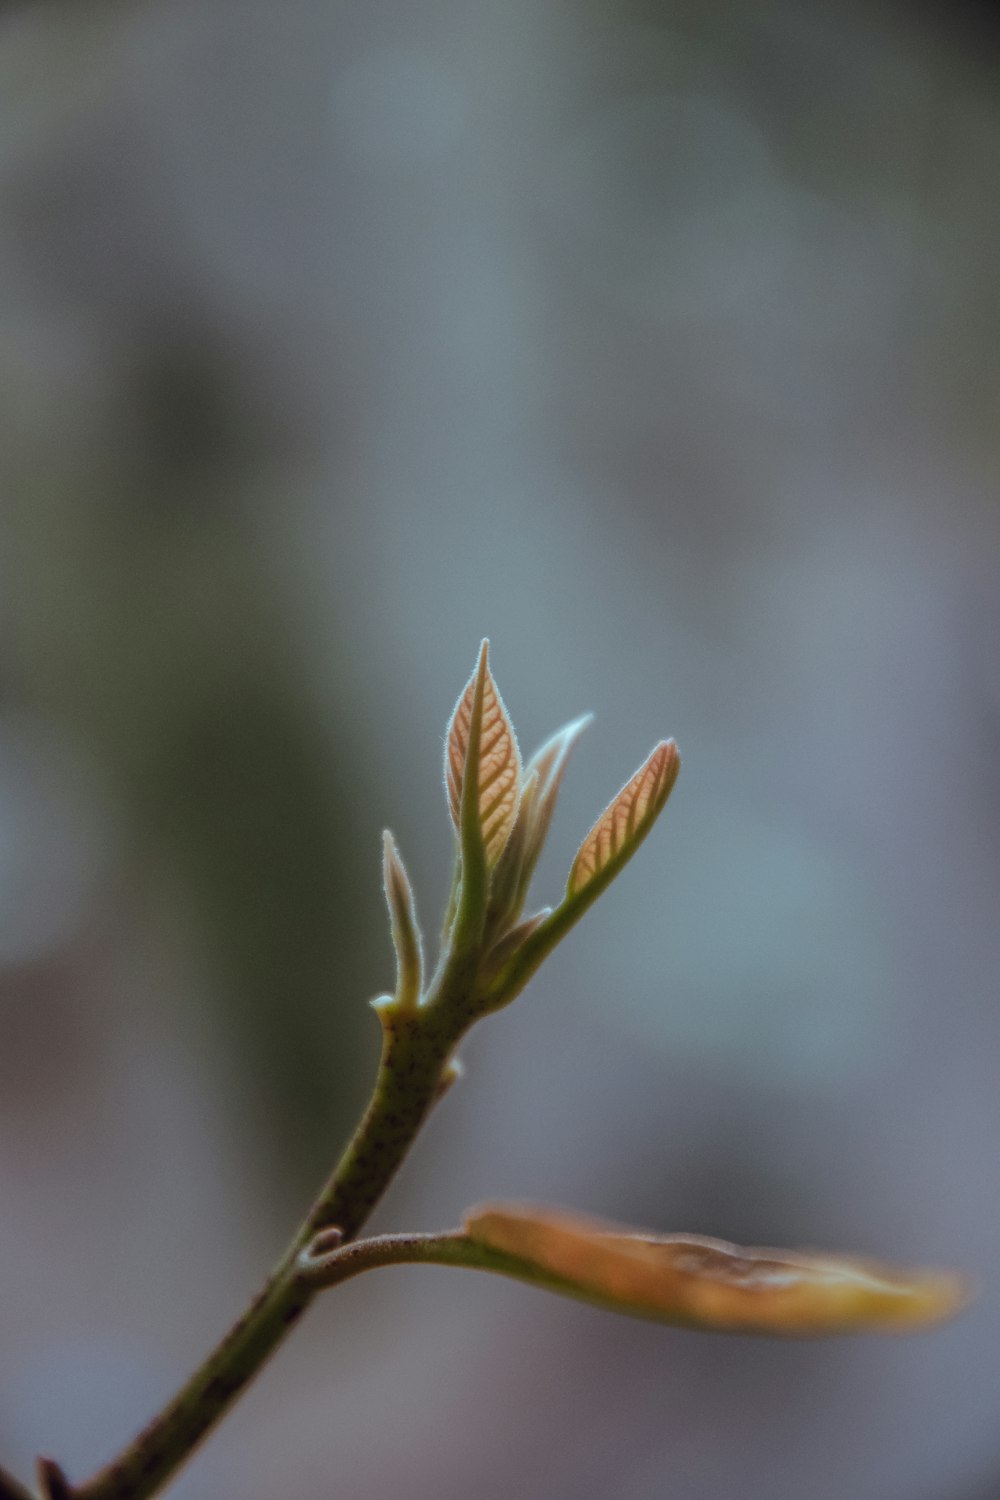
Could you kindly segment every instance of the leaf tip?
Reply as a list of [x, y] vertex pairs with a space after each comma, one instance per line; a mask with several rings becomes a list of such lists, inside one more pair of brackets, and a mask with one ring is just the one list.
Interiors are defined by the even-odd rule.
[[383, 833], [383, 879], [385, 892], [391, 915], [395, 920], [400, 903], [411, 904], [412, 898], [409, 883], [394, 836], [387, 828]]
[[680, 755], [676, 740], [671, 737], [658, 742], [650, 756], [647, 765], [656, 767], [658, 773], [665, 776], [669, 774], [675, 778], [680, 768]]

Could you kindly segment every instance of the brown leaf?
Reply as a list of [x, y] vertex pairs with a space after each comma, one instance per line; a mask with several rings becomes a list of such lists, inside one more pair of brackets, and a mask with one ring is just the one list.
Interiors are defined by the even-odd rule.
[[885, 1329], [914, 1329], [950, 1316], [967, 1300], [968, 1288], [955, 1273], [908, 1270], [858, 1258], [765, 1249], [747, 1249], [715, 1239], [683, 1235], [658, 1236], [558, 1212], [514, 1205], [487, 1205], [471, 1211], [464, 1224], [471, 1239], [524, 1263], [524, 1268], [497, 1266], [529, 1280], [535, 1278], [564, 1291], [617, 1310], [687, 1326], [724, 1331], [801, 1335]]
[[577, 895], [610, 866], [623, 863], [646, 835], [665, 803], [679, 771], [680, 762], [676, 744], [670, 740], [659, 743], [645, 763], [616, 795], [582, 843], [572, 866], [567, 887], [568, 896]]
[[461, 825], [461, 805], [477, 686], [482, 678], [482, 704], [479, 733], [479, 815], [487, 866], [495, 865], [507, 842], [518, 812], [521, 776], [520, 756], [513, 727], [488, 666], [488, 643], [483, 641], [478, 665], [457, 703], [447, 731], [445, 769], [450, 811], [457, 830]]

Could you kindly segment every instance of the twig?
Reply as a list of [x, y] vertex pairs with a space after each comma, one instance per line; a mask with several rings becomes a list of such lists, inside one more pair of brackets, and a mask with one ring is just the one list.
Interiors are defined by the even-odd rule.
[[339, 1165], [294, 1240], [254, 1302], [168, 1406], [137, 1437], [112, 1463], [69, 1492], [73, 1500], [146, 1500], [167, 1481], [226, 1412], [297, 1323], [319, 1289], [299, 1273], [299, 1256], [321, 1230], [336, 1227], [345, 1242], [353, 1238], [387, 1187], [439, 1094], [452, 1049], [472, 1019], [457, 1019], [462, 1006], [434, 1004], [403, 1018], [383, 1012], [384, 1043], [382, 1060], [369, 1108]]

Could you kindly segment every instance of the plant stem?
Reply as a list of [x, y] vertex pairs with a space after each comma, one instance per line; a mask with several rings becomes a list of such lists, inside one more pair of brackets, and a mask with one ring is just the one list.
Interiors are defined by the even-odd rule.
[[[450, 1054], [471, 1018], [460, 1016], [461, 1006], [428, 1005], [406, 1016], [383, 1011], [384, 1042], [381, 1063], [369, 1107], [338, 1165], [294, 1239], [256, 1299], [172, 1401], [114, 1461], [71, 1491], [73, 1500], [146, 1500], [163, 1486], [228, 1409], [299, 1320], [320, 1287], [301, 1274], [298, 1257], [320, 1229], [336, 1226], [346, 1242], [354, 1237], [388, 1185], [440, 1093]], [[15, 1489], [12, 1500], [25, 1500]]]
[[326, 1253], [305, 1253], [300, 1261], [304, 1275], [315, 1289], [328, 1289], [364, 1272], [391, 1265], [405, 1264], [478, 1265], [478, 1250], [464, 1230], [456, 1229], [437, 1233], [389, 1234], [364, 1239]]
[[366, 1114], [293, 1244], [296, 1254], [323, 1228], [337, 1227], [345, 1241], [353, 1239], [388, 1186], [437, 1099], [449, 1057], [471, 1019], [457, 1018], [451, 1005], [429, 1003], [414, 1014], [382, 1013], [385, 1036], [380, 1070]]

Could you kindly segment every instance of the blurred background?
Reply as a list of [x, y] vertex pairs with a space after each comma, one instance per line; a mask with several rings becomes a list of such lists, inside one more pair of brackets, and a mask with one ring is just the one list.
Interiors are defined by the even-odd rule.
[[466, 1078], [438, 1111], [376, 1219], [381, 1228], [440, 1228], [481, 1198], [531, 1198], [652, 1226], [963, 1267], [981, 1283], [976, 1306], [954, 1325], [921, 1338], [797, 1344], [705, 1337], [618, 1319], [493, 1279], [418, 1268], [359, 1279], [321, 1305], [171, 1491], [190, 1500], [467, 1496], [485, 1500], [990, 1500], [1000, 1494], [1000, 1089], [1000, 651], [1000, 281], [1000, 30], [990, 6], [727, 0], [365, 0], [6, 3], [0, 12], [0, 608], [0, 1455], [25, 1476], [41, 1448], [79, 1477], [108, 1458], [177, 1386], [241, 1307], [283, 1244], [363, 1103], [378, 1053], [378, 1026], [365, 1001], [392, 981], [380, 885], [380, 829], [396, 831], [433, 941], [447, 885], [452, 836], [441, 788], [442, 732], [484, 633], [525, 753], [571, 716], [596, 711], [566, 784], [535, 894], [551, 902], [590, 822], [661, 734], [677, 735], [686, 767], [657, 835], [519, 1002], [465, 1045]]

